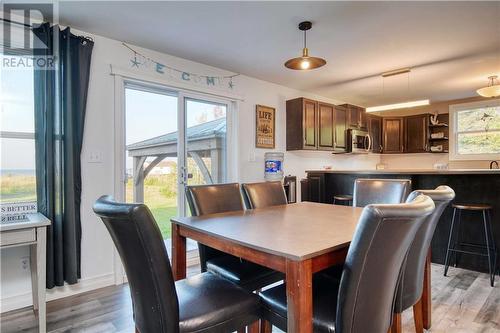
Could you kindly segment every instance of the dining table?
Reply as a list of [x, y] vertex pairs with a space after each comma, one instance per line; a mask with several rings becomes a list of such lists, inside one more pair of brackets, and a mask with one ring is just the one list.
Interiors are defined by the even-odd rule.
[[[313, 315], [312, 284], [313, 274], [334, 265], [343, 264], [363, 208], [308, 202], [301, 202], [292, 204], [275, 206], [259, 209], [236, 211], [198, 216], [172, 218], [172, 267], [175, 280], [186, 278], [186, 238], [191, 239], [210, 247], [272, 269], [284, 273], [286, 285], [287, 305], [287, 326], [288, 332], [308, 333], [313, 331], [312, 319]], [[430, 327], [430, 260], [427, 260], [424, 286], [423, 305], [425, 326]]]

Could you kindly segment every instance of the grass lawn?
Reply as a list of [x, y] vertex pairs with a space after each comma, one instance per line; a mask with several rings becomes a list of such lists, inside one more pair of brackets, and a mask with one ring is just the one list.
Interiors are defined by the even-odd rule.
[[[164, 239], [171, 237], [171, 224], [170, 219], [178, 214], [177, 211], [177, 201], [176, 194], [177, 188], [175, 175], [150, 175], [146, 177], [144, 185], [144, 203], [148, 206], [160, 228], [162, 235]], [[132, 183], [133, 181], [129, 178], [126, 189], [127, 190], [126, 197], [128, 202], [132, 202], [133, 198]]]
[[[177, 188], [175, 175], [153, 175], [147, 177], [145, 181], [145, 191], [144, 195], [145, 203], [150, 209], [160, 228], [163, 238], [170, 238], [171, 232], [171, 224], [170, 219], [177, 215], [177, 201], [176, 194]], [[36, 185], [35, 176], [14, 174], [7, 174], [0, 177], [0, 203], [31, 201], [36, 201]], [[127, 181], [127, 190], [126, 197], [128, 202], [131, 202], [133, 197], [132, 192], [132, 180]]]

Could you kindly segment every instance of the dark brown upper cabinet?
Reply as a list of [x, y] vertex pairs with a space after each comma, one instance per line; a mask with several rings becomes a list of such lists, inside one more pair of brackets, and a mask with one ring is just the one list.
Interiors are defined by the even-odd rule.
[[375, 153], [381, 153], [382, 151], [382, 118], [378, 116], [372, 115], [367, 114], [366, 117], [368, 129], [369, 132], [372, 140], [372, 152]]
[[318, 146], [318, 103], [315, 101], [303, 98], [299, 98], [286, 101], [286, 132], [287, 150], [315, 150]]
[[318, 147], [320, 149], [329, 150], [333, 150], [334, 146], [334, 112], [335, 108], [334, 105], [318, 102], [318, 136], [319, 134]]
[[308, 150], [345, 151], [346, 147], [345, 133], [346, 125], [346, 116], [345, 109], [338, 111], [335, 105], [302, 98], [297, 98], [286, 102], [286, 126], [287, 150]]
[[338, 152], [347, 152], [347, 141], [346, 137], [347, 123], [347, 110], [343, 107], [336, 105], [334, 115], [334, 124], [335, 128], [334, 133], [334, 150]]
[[429, 119], [430, 119], [428, 114], [422, 114], [418, 115], [410, 116], [405, 117], [405, 126], [404, 124], [405, 132], [405, 152], [410, 153], [423, 153], [428, 151], [429, 141]]
[[404, 153], [404, 117], [388, 117], [383, 119], [383, 131], [382, 129], [383, 137], [383, 153]]
[[348, 127], [351, 128], [356, 129], [367, 130], [368, 127], [366, 111], [364, 108], [357, 106], [349, 104], [344, 104], [340, 106], [347, 108], [346, 109], [347, 111], [347, 115]]

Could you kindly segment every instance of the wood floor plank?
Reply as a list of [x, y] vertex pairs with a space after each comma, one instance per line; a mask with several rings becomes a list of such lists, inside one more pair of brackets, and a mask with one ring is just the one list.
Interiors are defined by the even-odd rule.
[[[473, 272], [457, 268], [450, 268], [448, 277], [443, 277], [443, 266], [432, 264], [433, 324], [430, 333], [500, 333], [500, 283], [498, 279], [494, 288], [490, 288], [487, 274]], [[108, 287], [62, 299], [49, 302], [47, 306], [48, 316], [48, 333], [134, 333], [134, 325], [132, 317], [132, 309], [128, 285]], [[30, 307], [5, 313], [0, 315], [1, 333], [12, 333], [16, 332], [33, 333], [37, 332], [37, 321]], [[403, 332], [414, 332], [412, 309], [403, 312]], [[199, 273], [199, 268], [190, 268], [188, 275]], [[277, 329], [273, 327], [273, 332], [280, 333]]]

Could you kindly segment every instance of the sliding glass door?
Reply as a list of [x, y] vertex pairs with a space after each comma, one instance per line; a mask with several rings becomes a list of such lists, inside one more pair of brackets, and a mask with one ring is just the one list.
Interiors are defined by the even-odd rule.
[[185, 197], [185, 186], [220, 183], [227, 181], [227, 134], [229, 106], [228, 102], [154, 86], [132, 83], [125, 83], [124, 88], [124, 124], [124, 164], [125, 176], [123, 189], [126, 202], [142, 202], [147, 204], [155, 218], [165, 239], [169, 239], [171, 233], [170, 218], [174, 216], [183, 216], [189, 213]]

